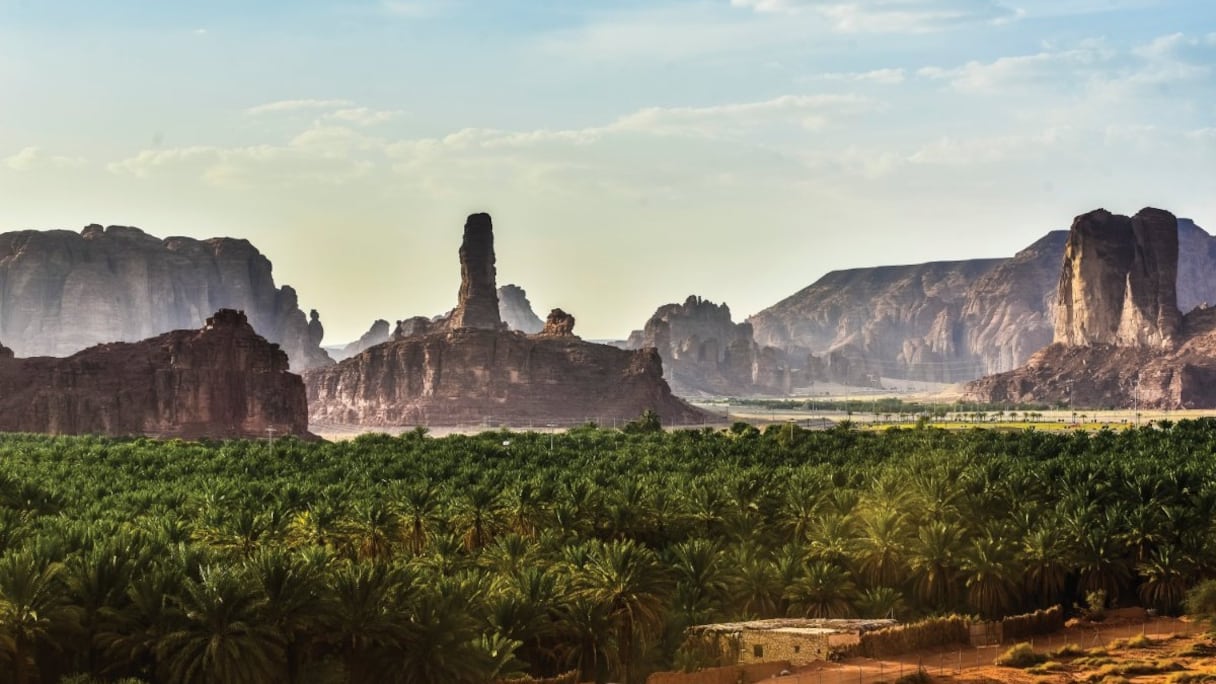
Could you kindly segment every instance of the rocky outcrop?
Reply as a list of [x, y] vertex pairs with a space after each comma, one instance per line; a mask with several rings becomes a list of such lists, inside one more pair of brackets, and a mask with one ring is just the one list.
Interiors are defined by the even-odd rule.
[[243, 312], [224, 309], [215, 313], [201, 330], [177, 330], [135, 343], [112, 343], [95, 346], [65, 358], [43, 357], [15, 358], [11, 351], [0, 355], [0, 430], [57, 434], [141, 435], [187, 438], [265, 438], [269, 435], [308, 436], [305, 388], [300, 376], [289, 372], [287, 354], [254, 332]]
[[0, 234], [0, 337], [20, 356], [64, 356], [98, 343], [141, 340], [164, 332], [193, 326], [219, 308], [243, 309], [257, 332], [282, 346], [295, 370], [333, 363], [318, 344], [322, 331], [318, 317], [313, 326], [298, 305], [296, 292], [289, 286], [275, 287], [270, 261], [246, 240], [223, 238], [200, 240], [182, 237], [157, 238], [131, 227], [89, 225], [79, 233], [68, 231], [21, 231]]
[[559, 308], [551, 311], [548, 316], [545, 324], [540, 334], [546, 336], [569, 337], [574, 337], [573, 331], [575, 323], [575, 318]]
[[646, 410], [654, 410], [665, 423], [700, 423], [705, 414], [673, 396], [662, 376], [662, 361], [654, 349], [631, 351], [585, 342], [573, 335], [573, 317], [558, 310], [551, 314], [547, 334], [531, 335], [507, 330], [499, 323], [494, 280], [493, 238], [488, 214], [470, 215], [461, 251], [462, 283], [457, 306], [450, 318], [436, 323], [421, 317], [399, 323], [392, 339], [328, 368], [312, 370], [305, 374], [311, 419], [314, 425], [396, 426], [481, 424], [488, 425], [570, 424], [591, 420], [603, 422], [632, 420]]
[[382, 319], [377, 319], [365, 333], [358, 339], [346, 345], [332, 356], [338, 361], [358, 354], [370, 347], [387, 341], [390, 337], [392, 331], [389, 321]]
[[[796, 356], [809, 352], [821, 357], [839, 345], [849, 344], [885, 377], [957, 382], [1017, 368], [1054, 339], [1053, 317], [1068, 231], [1053, 231], [1009, 259], [945, 262], [833, 272], [798, 293], [748, 319], [753, 324], [758, 345], [775, 346]], [[1178, 308], [1184, 312], [1204, 302], [1216, 303], [1216, 240], [1188, 219], [1176, 220], [1180, 251], [1177, 274]], [[1162, 322], [1168, 328], [1169, 313]]]
[[1054, 341], [1069, 346], [1100, 344], [1139, 347], [1167, 347], [1171, 345], [1180, 325], [1181, 314], [1176, 299], [1178, 248], [1177, 220], [1171, 213], [1156, 209], [1144, 209], [1131, 218], [1100, 209], [1077, 217], [1070, 232], [1065, 251], [1055, 314]]
[[662, 305], [641, 329], [633, 332], [626, 343], [626, 348], [639, 349], [652, 347], [658, 350], [673, 391], [682, 396], [731, 396], [765, 394], [784, 394], [807, 389], [817, 382], [827, 382], [875, 387], [879, 385], [879, 376], [859, 352], [849, 345], [841, 345], [820, 356], [756, 344], [750, 323], [734, 323], [729, 307], [691, 295], [683, 303]]
[[1099, 210], [1077, 217], [1070, 231], [1059, 282], [1053, 344], [1034, 354], [1024, 367], [969, 383], [964, 394], [970, 400], [989, 402], [1042, 403], [1101, 408], [1210, 408], [1216, 403], [1216, 311], [1201, 307], [1180, 317], [1175, 284], [1178, 270], [1178, 223], [1169, 212], [1146, 208], [1130, 219]]
[[461, 270], [461, 285], [458, 296], [458, 305], [451, 315], [449, 324], [452, 329], [469, 328], [496, 330], [502, 325], [499, 313], [496, 283], [496, 264], [491, 217], [486, 213], [469, 215], [464, 228], [464, 237], [459, 251]]
[[508, 284], [497, 289], [500, 318], [506, 324], [508, 328], [529, 334], [540, 333], [544, 326], [544, 322], [535, 313], [524, 289], [516, 285]]
[[393, 341], [419, 335], [424, 335], [434, 330], [447, 329], [447, 323], [445, 318], [437, 322], [422, 316], [416, 316], [404, 320], [398, 321], [390, 337]]

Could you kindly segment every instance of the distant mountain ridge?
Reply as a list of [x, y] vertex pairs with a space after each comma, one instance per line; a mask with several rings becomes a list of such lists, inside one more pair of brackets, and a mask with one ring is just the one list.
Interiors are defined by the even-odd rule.
[[0, 340], [19, 356], [65, 356], [99, 343], [140, 340], [172, 330], [197, 328], [216, 310], [226, 308], [244, 311], [257, 333], [282, 347], [295, 371], [334, 363], [320, 346], [323, 330], [316, 310], [309, 317], [299, 307], [296, 291], [291, 286], [275, 286], [271, 263], [249, 240], [221, 237], [202, 240], [185, 237], [156, 238], [135, 227], [89, 225], [79, 232], [65, 230], [0, 232]]
[[[833, 271], [799, 292], [748, 318], [758, 344], [784, 349], [790, 354], [823, 354], [846, 345], [861, 352], [869, 365], [880, 368], [884, 377], [956, 383], [1017, 368], [1052, 341], [1052, 313], [1068, 231], [1053, 230], [1009, 259], [980, 259]], [[1177, 291], [1180, 309], [1187, 311], [1206, 302], [1216, 302], [1216, 239], [1189, 219], [1178, 219], [1180, 254]]]

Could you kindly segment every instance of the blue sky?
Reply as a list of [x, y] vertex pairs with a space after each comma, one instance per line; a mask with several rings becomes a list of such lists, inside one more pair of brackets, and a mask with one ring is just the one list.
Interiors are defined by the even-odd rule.
[[660, 305], [694, 293], [730, 304], [739, 320], [837, 268], [1009, 254], [1098, 205], [1123, 213], [1160, 205], [1216, 231], [1216, 3], [1205, 0], [703, 0], [635, 2], [472, 0], [209, 2], [0, 0], [0, 229], [79, 228], [90, 222], [138, 225], [155, 235], [246, 236], [273, 259], [277, 280], [297, 286], [303, 306], [321, 310], [329, 344], [355, 338], [375, 319], [439, 313], [453, 305], [458, 282], [455, 254], [465, 214], [486, 209], [496, 217], [500, 281], [522, 284], [541, 313], [559, 305], [577, 316], [586, 337], [624, 337]]

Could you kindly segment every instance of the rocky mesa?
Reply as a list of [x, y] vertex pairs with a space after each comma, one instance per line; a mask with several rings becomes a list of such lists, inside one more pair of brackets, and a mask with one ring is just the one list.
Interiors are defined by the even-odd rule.
[[506, 329], [499, 312], [492, 223], [488, 214], [472, 214], [466, 222], [460, 252], [462, 280], [456, 308], [450, 318], [434, 321], [420, 317], [400, 322], [391, 338], [331, 367], [310, 370], [305, 374], [311, 422], [315, 425], [400, 426], [571, 424], [586, 421], [623, 421], [635, 419], [646, 410], [654, 410], [666, 424], [702, 423], [705, 414], [673, 396], [662, 376], [662, 362], [654, 348], [632, 351], [583, 341], [573, 334], [574, 317], [555, 309], [540, 334], [530, 335]]
[[20, 356], [64, 356], [100, 343], [140, 340], [169, 331], [192, 327], [221, 307], [245, 311], [253, 328], [267, 339], [280, 344], [296, 371], [333, 362], [319, 346], [324, 330], [315, 310], [309, 318], [299, 307], [296, 291], [289, 286], [275, 287], [271, 262], [246, 240], [227, 238], [200, 240], [183, 237], [157, 238], [133, 227], [90, 225], [78, 233], [64, 230], [7, 232], [0, 235], [0, 338]]
[[64, 358], [45, 357], [17, 358], [11, 349], [0, 347], [0, 431], [69, 434], [141, 435], [168, 438], [264, 438], [270, 435], [308, 436], [305, 387], [301, 376], [289, 372], [287, 354], [255, 332], [243, 312], [221, 309], [199, 330], [177, 330], [138, 342], [118, 342], [95, 346]]
[[1180, 235], [1175, 217], [1164, 210], [1145, 208], [1129, 219], [1100, 209], [1077, 217], [1070, 230], [1061, 268], [1054, 321], [1054, 343], [1035, 353], [1023, 367], [970, 382], [965, 391], [966, 399], [994, 403], [1045, 403], [1083, 407], [1208, 408], [1216, 406], [1216, 311], [1202, 305], [1183, 316], [1179, 311], [1176, 285]]
[[[964, 381], [1017, 368], [1054, 339], [1055, 305], [1069, 230], [1052, 231], [1009, 259], [985, 259], [857, 269], [829, 273], [818, 281], [748, 319], [753, 324], [757, 344], [779, 348], [796, 357], [806, 352], [819, 355], [849, 346], [850, 352], [886, 377], [951, 382]], [[1216, 240], [1188, 219], [1175, 220], [1180, 250], [1177, 266], [1177, 304], [1183, 312], [1206, 302], [1216, 303]], [[1132, 284], [1135, 294], [1144, 290], [1138, 277]], [[1144, 254], [1142, 261], [1160, 256]]]

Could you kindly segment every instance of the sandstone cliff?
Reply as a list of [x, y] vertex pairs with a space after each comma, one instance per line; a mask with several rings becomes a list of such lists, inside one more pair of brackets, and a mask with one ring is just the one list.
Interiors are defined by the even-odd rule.
[[255, 333], [242, 312], [220, 309], [201, 330], [176, 330], [140, 342], [100, 344], [65, 358], [44, 357], [16, 358], [11, 353], [0, 353], [0, 430], [57, 434], [146, 435], [158, 437], [203, 438], [266, 438], [268, 434], [308, 436], [305, 388], [301, 377], [289, 372], [287, 354]]
[[449, 318], [436, 321], [418, 317], [400, 322], [391, 339], [328, 368], [313, 369], [305, 374], [311, 421], [316, 425], [333, 424], [383, 427], [390, 426], [479, 424], [492, 425], [569, 424], [586, 421], [629, 421], [647, 410], [654, 410], [666, 424], [703, 422], [704, 414], [673, 396], [662, 376], [662, 361], [654, 349], [631, 351], [586, 342], [573, 335], [574, 317], [555, 309], [542, 334], [530, 335], [505, 329], [498, 315], [491, 220], [487, 214], [469, 216], [460, 253], [462, 280], [457, 307]]
[[1068, 346], [1098, 345], [1170, 347], [1181, 319], [1176, 296], [1178, 249], [1177, 220], [1171, 213], [1156, 209], [1144, 209], [1131, 218], [1100, 209], [1077, 217], [1070, 232], [1065, 251], [1054, 319], [1055, 341]]
[[1048, 403], [1086, 407], [1208, 408], [1216, 403], [1216, 311], [1200, 307], [1183, 317], [1178, 313], [1176, 280], [1179, 267], [1179, 224], [1169, 212], [1147, 208], [1131, 218], [1099, 210], [1078, 216], [1072, 226], [1062, 264], [1054, 323], [1054, 343], [1033, 355], [1024, 367], [977, 380], [966, 386], [967, 399], [987, 402]]
[[99, 343], [140, 340], [166, 331], [192, 327], [216, 309], [225, 308], [244, 310], [258, 333], [282, 346], [296, 370], [332, 363], [319, 344], [320, 320], [312, 324], [298, 305], [296, 292], [289, 286], [275, 287], [270, 261], [245, 239], [217, 238], [202, 241], [184, 237], [154, 238], [136, 228], [90, 225], [78, 233], [67, 231], [21, 231], [0, 234], [0, 337], [20, 356], [44, 355], [63, 356]]
[[[847, 343], [886, 377], [950, 381], [961, 381], [1016, 368], [1053, 339], [1053, 315], [1068, 231], [1053, 231], [1009, 259], [935, 263], [832, 272], [798, 293], [749, 318], [755, 330], [756, 342], [796, 353], [822, 354]], [[1178, 308], [1184, 312], [1204, 302], [1216, 303], [1216, 240], [1188, 219], [1177, 219], [1180, 256], [1177, 271]]]

